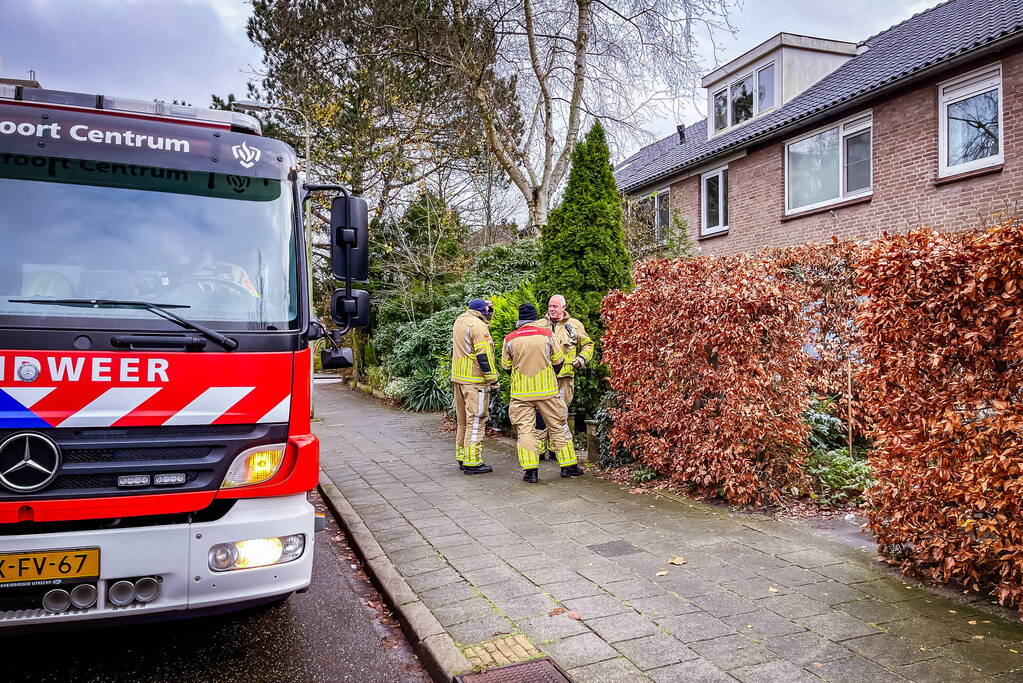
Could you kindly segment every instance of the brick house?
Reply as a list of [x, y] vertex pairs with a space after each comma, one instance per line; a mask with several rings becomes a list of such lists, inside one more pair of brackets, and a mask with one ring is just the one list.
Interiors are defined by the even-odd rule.
[[950, 0], [857, 44], [782, 33], [708, 74], [701, 82], [707, 93], [708, 118], [640, 150], [620, 164], [615, 172], [620, 191], [650, 208], [656, 234], [663, 234], [672, 216], [684, 220], [701, 253], [728, 254], [768, 246], [827, 241], [831, 238], [872, 238], [883, 231], [899, 232], [924, 224], [937, 229], [961, 229], [989, 223], [1000, 214], [1015, 211], [1023, 196], [1023, 2], [1019, 0]]

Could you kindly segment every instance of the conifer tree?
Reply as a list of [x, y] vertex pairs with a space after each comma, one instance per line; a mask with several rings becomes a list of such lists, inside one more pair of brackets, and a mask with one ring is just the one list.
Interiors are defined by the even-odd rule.
[[[582, 322], [595, 342], [601, 336], [600, 308], [603, 297], [612, 289], [625, 289], [631, 285], [630, 260], [624, 243], [621, 200], [616, 187], [604, 128], [599, 121], [592, 126], [585, 139], [576, 146], [572, 156], [572, 165], [562, 203], [551, 212], [549, 221], [542, 232], [541, 261], [537, 282], [538, 294], [543, 298], [538, 304], [542, 306], [553, 293], [562, 294], [566, 298], [569, 314]], [[593, 413], [599, 398], [599, 385], [603, 372], [577, 372], [575, 409], [577, 413]]]

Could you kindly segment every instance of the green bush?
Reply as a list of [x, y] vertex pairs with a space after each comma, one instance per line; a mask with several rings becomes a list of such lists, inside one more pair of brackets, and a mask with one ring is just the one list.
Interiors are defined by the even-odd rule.
[[817, 492], [811, 495], [825, 504], [861, 503], [863, 499], [863, 492], [875, 483], [866, 459], [850, 456], [847, 447], [832, 450], [814, 449], [804, 458], [804, 468]]
[[454, 321], [465, 309], [464, 307], [450, 307], [437, 312], [420, 322], [406, 323], [398, 328], [394, 347], [386, 362], [386, 367], [391, 376], [411, 377], [426, 369], [434, 370], [437, 357], [450, 359], [451, 351], [452, 332]]
[[533, 280], [540, 256], [539, 240], [535, 238], [525, 238], [510, 244], [497, 244], [482, 248], [477, 254], [473, 264], [464, 276], [462, 294], [467, 301], [476, 298], [491, 298], [499, 293], [515, 289], [521, 282]]
[[405, 380], [405, 384], [401, 401], [406, 408], [413, 411], [435, 411], [446, 410], [452, 403], [452, 391], [448, 371], [449, 365], [444, 358], [436, 358], [434, 368], [426, 367], [421, 368]]
[[370, 366], [365, 369], [365, 374], [368, 384], [373, 388], [379, 390], [383, 390], [387, 385], [390, 380], [386, 369], [381, 366]]
[[598, 463], [600, 467], [607, 468], [621, 467], [634, 461], [632, 455], [626, 451], [614, 448], [610, 437], [613, 423], [612, 409], [617, 406], [617, 392], [611, 391], [604, 394], [594, 416], [598, 448]]
[[[536, 303], [536, 292], [531, 282], [522, 281], [512, 290], [493, 296], [494, 314], [490, 324], [491, 336], [495, 344], [495, 360], [500, 364], [504, 339], [506, 335], [514, 330], [518, 317], [518, 307], [523, 303]], [[508, 373], [499, 370], [499, 379], [501, 386], [501, 394], [497, 409], [491, 415], [491, 422], [495, 427], [502, 428], [509, 426], [508, 409], [510, 398], [510, 378]]]

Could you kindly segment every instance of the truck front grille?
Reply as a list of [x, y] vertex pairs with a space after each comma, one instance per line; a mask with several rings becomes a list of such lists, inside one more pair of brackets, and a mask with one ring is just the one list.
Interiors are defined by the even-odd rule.
[[[259, 425], [215, 425], [94, 429], [58, 428], [37, 431], [51, 437], [61, 448], [63, 463], [54, 481], [44, 489], [31, 493], [8, 491], [0, 481], [0, 502], [71, 498], [80, 498], [212, 490], [218, 488], [231, 462], [242, 451], [255, 445], [287, 442], [287, 424], [263, 424]], [[185, 474], [184, 484], [118, 487], [118, 477], [125, 475], [153, 475], [162, 473]], [[0, 430], [0, 442], [10, 435], [25, 430]]]

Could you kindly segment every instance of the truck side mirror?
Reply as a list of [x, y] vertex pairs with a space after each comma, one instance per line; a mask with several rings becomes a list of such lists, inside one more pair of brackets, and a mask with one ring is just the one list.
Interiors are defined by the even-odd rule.
[[330, 216], [331, 240], [331, 255], [332, 271], [335, 278], [356, 281], [368, 281], [369, 250], [368, 245], [368, 207], [366, 201], [360, 197], [340, 196], [332, 199]]
[[354, 356], [351, 348], [344, 347], [323, 349], [320, 353], [321, 363], [323, 369], [342, 369], [354, 367]]
[[345, 328], [364, 327], [369, 324], [370, 310], [370, 297], [368, 292], [363, 290], [352, 290], [348, 296], [345, 289], [336, 289], [332, 295], [331, 308], [331, 316], [334, 323]]

